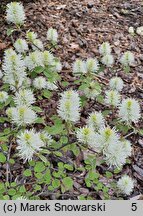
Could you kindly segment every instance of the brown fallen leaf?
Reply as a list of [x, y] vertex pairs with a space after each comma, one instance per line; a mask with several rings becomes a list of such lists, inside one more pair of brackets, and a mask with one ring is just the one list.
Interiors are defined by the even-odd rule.
[[0, 50], [3, 50], [7, 47], [5, 43], [0, 43]]

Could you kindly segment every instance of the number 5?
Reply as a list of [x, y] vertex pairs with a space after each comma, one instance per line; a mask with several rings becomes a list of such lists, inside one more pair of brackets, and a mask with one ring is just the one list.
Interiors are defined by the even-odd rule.
[[136, 211], [137, 209], [137, 203], [132, 203], [132, 208], [131, 209], [132, 211]]

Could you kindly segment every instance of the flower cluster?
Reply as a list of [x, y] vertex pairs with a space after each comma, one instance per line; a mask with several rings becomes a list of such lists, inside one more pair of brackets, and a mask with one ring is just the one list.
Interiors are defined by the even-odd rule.
[[7, 92], [3, 91], [0, 91], [0, 103], [2, 103], [6, 102], [7, 98], [8, 100], [8, 96]]
[[128, 99], [124, 99], [120, 105], [119, 110], [119, 116], [122, 122], [123, 121], [124, 121], [128, 123], [135, 122], [137, 122], [139, 120], [140, 116], [140, 107], [138, 101], [134, 100], [136, 99], [126, 98]]
[[126, 195], [130, 195], [133, 190], [134, 186], [134, 182], [132, 178], [126, 175], [125, 175], [121, 177], [117, 183], [117, 186], [121, 193], [125, 194]]
[[56, 29], [50, 28], [49, 28], [47, 32], [47, 38], [51, 43], [56, 44], [58, 40], [58, 34]]
[[34, 96], [32, 91], [29, 89], [20, 89], [22, 90], [18, 90], [20, 91], [15, 93], [14, 101], [17, 106], [21, 106], [24, 105], [29, 106], [33, 104], [34, 102], [35, 104], [35, 100], [36, 100]]
[[2, 66], [2, 68], [4, 72], [4, 76], [3, 78], [4, 82], [9, 84], [12, 90], [16, 90], [21, 87], [23, 83], [26, 78], [26, 74], [25, 70], [26, 70], [24, 62], [21, 55], [17, 54], [16, 53], [13, 49], [10, 48], [5, 51], [4, 62]]
[[100, 129], [104, 127], [105, 123], [105, 120], [101, 112], [94, 111], [96, 112], [91, 113], [88, 118], [87, 123], [88, 127], [91, 128], [96, 132]]
[[108, 91], [106, 92], [105, 101], [106, 104], [112, 106], [117, 107], [119, 105], [120, 101], [120, 95], [117, 91], [113, 90]]
[[80, 98], [77, 92], [73, 90], [69, 90], [64, 92], [61, 94], [61, 99], [59, 101], [58, 109], [58, 113], [61, 118], [66, 121], [69, 121], [74, 123], [78, 121], [80, 117]]
[[107, 42], [105, 42], [101, 44], [99, 48], [99, 53], [103, 56], [101, 60], [102, 64], [103, 64], [108, 67], [111, 67], [113, 65], [114, 61], [113, 55], [111, 53], [112, 49], [111, 51], [111, 47], [109, 43]]
[[135, 59], [134, 61], [134, 56], [132, 52], [128, 51], [126, 52], [121, 56], [120, 61], [123, 66], [130, 66], [134, 63]]
[[17, 142], [18, 146], [17, 148], [19, 152], [20, 157], [24, 160], [26, 161], [27, 160], [32, 160], [34, 154], [40, 151], [41, 149], [41, 147], [45, 146], [45, 144], [42, 140], [41, 138], [41, 134], [36, 132], [33, 130], [26, 130], [23, 132], [21, 132], [21, 134], [17, 136]]
[[12, 122], [18, 126], [23, 126], [33, 124], [37, 118], [37, 116], [35, 112], [31, 109], [32, 108], [25, 105], [21, 105], [23, 106], [20, 106], [8, 108], [6, 112], [8, 116], [11, 120]]
[[118, 92], [122, 91], [123, 87], [123, 80], [119, 77], [114, 77], [110, 80], [109, 84], [111, 89], [114, 90], [118, 91]]
[[6, 13], [7, 13], [6, 17], [7, 21], [13, 23], [17, 25], [21, 25], [24, 24], [25, 18], [26, 20], [24, 9], [22, 4], [17, 2], [12, 2], [8, 4], [7, 3], [7, 8]]
[[17, 39], [15, 43], [14, 42], [14, 46], [17, 52], [20, 53], [26, 53], [24, 52], [28, 51], [28, 45], [26, 41], [27, 40], [21, 39]]

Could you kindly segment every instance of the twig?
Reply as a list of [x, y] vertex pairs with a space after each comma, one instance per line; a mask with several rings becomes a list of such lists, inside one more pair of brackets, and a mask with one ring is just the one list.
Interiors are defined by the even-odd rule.
[[[6, 182], [9, 182], [9, 174], [11, 174], [9, 162], [11, 151], [12, 145], [12, 141], [10, 136], [10, 140], [9, 138], [10, 142], [7, 158], [6, 171]], [[10, 178], [10, 180], [11, 180], [11, 179]]]
[[124, 137], [125, 139], [135, 133], [135, 131], [133, 131], [131, 132], [125, 136]]

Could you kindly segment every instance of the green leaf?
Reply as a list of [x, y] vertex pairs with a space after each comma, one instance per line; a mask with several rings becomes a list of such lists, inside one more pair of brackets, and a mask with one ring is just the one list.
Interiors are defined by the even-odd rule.
[[51, 180], [52, 176], [51, 178], [51, 173], [49, 169], [48, 169], [45, 174], [44, 176], [45, 182], [46, 184], [50, 184]]
[[36, 119], [35, 122], [35, 123], [40, 124], [45, 124], [44, 118], [40, 117]]
[[31, 170], [27, 169], [23, 172], [23, 173], [24, 176], [29, 177], [27, 176], [32, 176], [32, 174]]
[[41, 113], [39, 112], [43, 112], [43, 111], [40, 107], [36, 106], [32, 106], [32, 109], [36, 112]]
[[139, 129], [139, 132], [138, 130], [139, 135], [143, 136], [143, 129]]
[[9, 121], [7, 117], [0, 117], [0, 123], [3, 123], [7, 121], [8, 122]]
[[65, 177], [62, 181], [63, 185], [65, 189], [65, 191], [67, 191], [71, 189], [72, 189], [73, 185], [73, 181], [72, 178], [68, 177]]
[[131, 72], [130, 71], [130, 66], [125, 66], [124, 68], [124, 72], [127, 73]]
[[74, 171], [72, 170], [74, 169], [72, 165], [66, 164], [65, 163], [64, 168], [65, 168], [70, 171]]
[[44, 156], [40, 154], [38, 155], [41, 160], [45, 163], [47, 162], [47, 158]]
[[112, 178], [113, 176], [113, 174], [111, 172], [107, 171], [106, 172], [106, 177], [108, 178]]
[[2, 163], [6, 162], [6, 157], [1, 151], [0, 153], [0, 162]]
[[62, 153], [58, 151], [55, 151], [53, 152], [56, 156], [61, 157], [64, 155]]
[[12, 188], [8, 190], [8, 194], [11, 196], [15, 195], [16, 194], [16, 190]]
[[63, 81], [62, 83], [63, 87], [67, 87], [69, 84], [69, 82]]
[[34, 70], [33, 72], [37, 74], [39, 74], [44, 71], [44, 68], [41, 66], [37, 66]]
[[26, 191], [26, 189], [24, 185], [22, 185], [21, 187], [20, 185], [19, 192], [21, 193], [25, 193]]
[[50, 71], [49, 69], [45, 69], [47, 70], [43, 70], [45, 71], [43, 72], [44, 74], [48, 79], [48, 81], [53, 82], [60, 80], [60, 75], [56, 72]]
[[57, 124], [51, 127], [47, 126], [46, 128], [45, 126], [45, 129], [49, 134], [54, 135], [61, 134], [63, 132], [64, 126], [65, 125]]
[[52, 94], [52, 92], [48, 90], [44, 89], [46, 90], [43, 90], [42, 94], [45, 98], [49, 98], [47, 99], [51, 98]]
[[88, 174], [88, 178], [91, 180], [93, 180], [99, 178], [99, 174], [94, 171], [90, 171]]
[[36, 184], [35, 186], [34, 184], [34, 191], [40, 191], [41, 190], [41, 186]]
[[14, 159], [10, 159], [9, 162], [11, 164], [15, 164], [15, 160]]
[[60, 183], [61, 185], [60, 180], [56, 179], [55, 178], [52, 182], [52, 185], [55, 190], [56, 188], [60, 187]]
[[102, 95], [98, 95], [96, 99], [98, 102], [102, 104], [103, 102], [104, 104], [104, 96]]
[[13, 35], [12, 34], [14, 31], [14, 29], [10, 28], [8, 28], [7, 31], [7, 36]]
[[36, 162], [36, 164], [34, 168], [34, 171], [37, 172], [43, 172], [45, 170], [45, 166], [43, 162]]
[[48, 190], [50, 191], [54, 191], [54, 190], [53, 186], [49, 185], [51, 186], [48, 186]]

